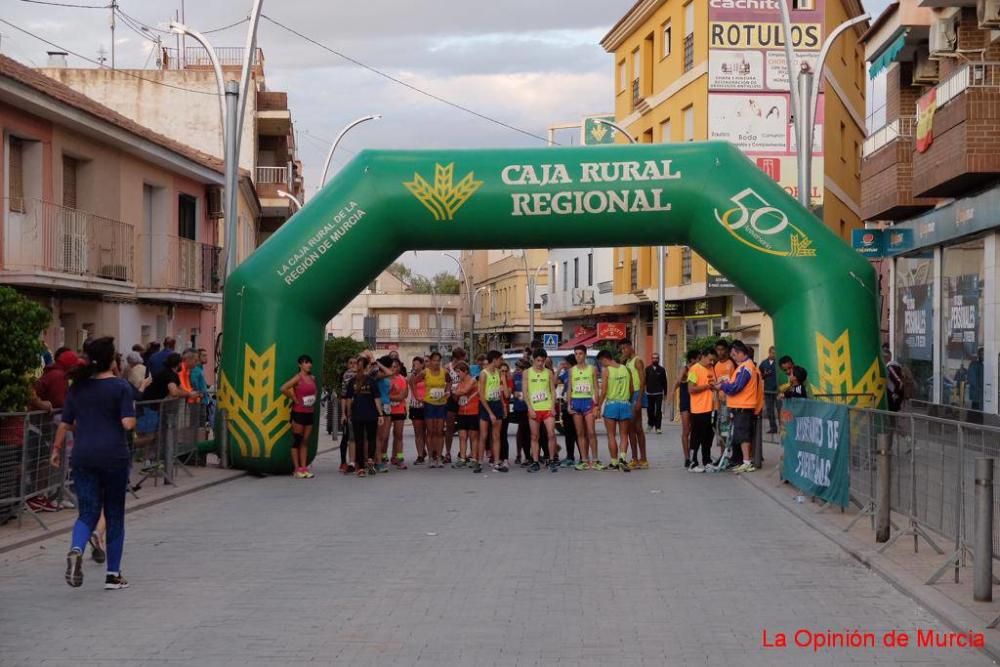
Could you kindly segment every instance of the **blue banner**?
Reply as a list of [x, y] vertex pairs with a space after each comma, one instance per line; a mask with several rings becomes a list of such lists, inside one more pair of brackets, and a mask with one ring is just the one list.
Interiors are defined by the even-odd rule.
[[824, 402], [802, 399], [792, 399], [784, 402], [781, 416], [784, 453], [782, 477], [808, 495], [815, 496], [840, 507], [846, 507], [849, 500], [850, 477], [848, 461], [849, 453], [849, 415], [847, 406]]

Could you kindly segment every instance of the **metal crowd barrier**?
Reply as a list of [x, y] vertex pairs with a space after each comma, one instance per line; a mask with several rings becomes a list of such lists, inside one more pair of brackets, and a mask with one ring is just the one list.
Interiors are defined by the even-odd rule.
[[[44, 528], [48, 528], [39, 514], [70, 506], [75, 502], [72, 492], [72, 474], [68, 464], [72, 450], [71, 438], [67, 440], [59, 468], [51, 466], [50, 461], [53, 443], [60, 419], [60, 412], [43, 412], [0, 413], [0, 525], [11, 519], [16, 519], [20, 527], [24, 513], [30, 515]], [[136, 402], [137, 425], [129, 437], [133, 464], [132, 475], [139, 480], [129, 485], [133, 496], [149, 478], [158, 486], [161, 479], [168, 484], [174, 484], [178, 468], [191, 476], [188, 466], [203, 463], [198, 443], [212, 439], [213, 401], [189, 403], [184, 399], [168, 399], [160, 401]], [[64, 506], [63, 498], [71, 501]]]

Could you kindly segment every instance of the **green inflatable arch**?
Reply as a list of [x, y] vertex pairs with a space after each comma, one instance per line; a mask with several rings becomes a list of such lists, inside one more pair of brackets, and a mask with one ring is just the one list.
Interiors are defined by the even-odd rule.
[[402, 252], [421, 249], [571, 247], [682, 244], [692, 246], [773, 317], [778, 348], [809, 370], [813, 393], [831, 395], [868, 394], [877, 405], [884, 396], [884, 371], [880, 360], [876, 277], [870, 265], [728, 143], [707, 143], [528, 149], [397, 151], [364, 151], [232, 274], [225, 287], [220, 405], [228, 410], [231, 457], [236, 466], [262, 472], [290, 472], [289, 405], [277, 390], [296, 370], [295, 358], [304, 353], [321, 360], [325, 324]]

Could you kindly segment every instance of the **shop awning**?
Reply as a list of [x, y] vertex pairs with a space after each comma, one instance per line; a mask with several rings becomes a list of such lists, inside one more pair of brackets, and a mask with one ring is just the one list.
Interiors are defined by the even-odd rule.
[[589, 346], [599, 340], [598, 335], [594, 332], [589, 332], [583, 333], [571, 339], [562, 345], [559, 349], [566, 350], [571, 350], [578, 345], [582, 345]]
[[869, 79], [874, 79], [879, 74], [893, 63], [906, 45], [906, 39], [909, 32], [907, 29], [893, 41], [889, 45], [882, 53], [871, 62], [868, 73]]

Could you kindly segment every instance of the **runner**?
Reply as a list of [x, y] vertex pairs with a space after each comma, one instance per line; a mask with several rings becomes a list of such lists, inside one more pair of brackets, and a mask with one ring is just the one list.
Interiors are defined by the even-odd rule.
[[[716, 420], [720, 453], [724, 452], [729, 441], [732, 427], [731, 415], [728, 409], [726, 394], [717, 390], [718, 407]], [[730, 343], [726, 340], [721, 338], [714, 344], [716, 361], [714, 368], [715, 378], [731, 377], [735, 374], [736, 366], [731, 357]], [[729, 467], [734, 467], [742, 462], [742, 453], [738, 448], [734, 448], [732, 453], [733, 457]]]
[[388, 449], [389, 437], [392, 430], [391, 411], [392, 407], [390, 398], [393, 359], [388, 355], [376, 359], [369, 368], [369, 373], [377, 378], [381, 404], [385, 420], [380, 420], [377, 433], [377, 443], [376, 470], [382, 473], [388, 473]]
[[458, 404], [458, 420], [457, 427], [459, 438], [459, 461], [453, 464], [453, 468], [463, 467], [466, 462], [475, 474], [481, 472], [482, 443], [479, 437], [480, 430], [479, 425], [480, 396], [478, 383], [471, 376], [468, 365], [463, 361], [455, 363], [453, 367], [459, 377], [458, 386], [453, 390], [453, 394]]
[[571, 374], [576, 365], [576, 358], [573, 353], [560, 360], [559, 367], [559, 372], [557, 376], [557, 392], [559, 415], [563, 429], [564, 442], [566, 447], [566, 454], [561, 463], [561, 467], [576, 467], [576, 452], [579, 448], [578, 435], [574, 418], [570, 412], [571, 392]]
[[426, 393], [426, 384], [423, 377], [424, 361], [422, 357], [417, 356], [412, 359], [412, 369], [408, 380], [409, 388], [409, 417], [413, 426], [415, 443], [417, 455], [413, 465], [418, 466], [425, 465], [427, 451], [424, 406], [423, 400]]
[[502, 420], [501, 433], [501, 457], [500, 461], [505, 468], [504, 472], [509, 471], [509, 427], [511, 423], [512, 405], [513, 383], [509, 366], [506, 362], [502, 362], [499, 368], [501, 376], [501, 383], [504, 388], [503, 399], [504, 419]]
[[[447, 404], [447, 417], [445, 421], [445, 453], [443, 461], [447, 464], [452, 462], [452, 446], [456, 428], [456, 421], [458, 410], [457, 399], [449, 392]], [[467, 354], [461, 347], [452, 350], [451, 360], [445, 367], [448, 374], [450, 392], [455, 390], [459, 380], [457, 372], [454, 367], [457, 363], [465, 361]], [[464, 467], [466, 463], [464, 459], [456, 461], [459, 467]]]
[[627, 340], [622, 342], [620, 349], [622, 362], [632, 375], [633, 391], [631, 400], [632, 404], [633, 416], [629, 431], [629, 438], [628, 443], [631, 447], [632, 459], [629, 465], [632, 469], [638, 468], [649, 469], [646, 451], [646, 440], [642, 416], [642, 403], [645, 387], [645, 374], [643, 361], [636, 356], [634, 347], [631, 341]]
[[347, 368], [343, 375], [339, 395], [341, 414], [341, 434], [340, 451], [341, 459], [340, 472], [347, 474], [355, 473], [354, 459], [355, 461], [353, 428], [349, 415], [349, 399], [347, 398], [349, 387], [357, 375], [358, 360], [356, 357], [348, 359]]
[[358, 358], [357, 375], [348, 388], [348, 416], [352, 423], [356, 441], [355, 452], [355, 462], [357, 477], [376, 475], [377, 433], [379, 424], [385, 420], [377, 379], [369, 372], [372, 363], [366, 355]]
[[752, 472], [756, 470], [751, 461], [751, 444], [754, 440], [756, 421], [764, 406], [763, 382], [759, 372], [752, 358], [749, 348], [741, 341], [737, 340], [732, 345], [732, 353], [739, 365], [734, 376], [720, 376], [717, 381], [717, 388], [728, 397], [729, 408], [732, 414], [732, 441], [740, 445], [742, 463], [733, 469], [736, 473]]
[[294, 471], [293, 476], [300, 479], [309, 479], [315, 477], [308, 467], [308, 442], [314, 425], [317, 396], [317, 384], [312, 374], [312, 359], [307, 355], [301, 355], [297, 361], [299, 369], [298, 373], [281, 387], [281, 392], [292, 402], [291, 417], [292, 445], [291, 454]]
[[[625, 459], [625, 450], [628, 446], [630, 426], [633, 420], [633, 411], [630, 399], [634, 393], [633, 376], [626, 367], [616, 362], [609, 350], [602, 350], [598, 355], [597, 359], [602, 368], [602, 379], [597, 402], [599, 406], [603, 405], [603, 413], [605, 426], [608, 436], [608, 444], [611, 461], [608, 468], [627, 472], [631, 471]], [[619, 450], [619, 440], [623, 446]]]
[[107, 527], [107, 544], [105, 590], [127, 589], [130, 585], [121, 573], [124, 538], [125, 497], [129, 482], [130, 456], [126, 431], [134, 430], [136, 422], [133, 394], [128, 382], [116, 376], [114, 338], [106, 337], [93, 340], [85, 348], [88, 364], [71, 369], [69, 376], [73, 383], [66, 395], [49, 462], [57, 470], [61, 469], [62, 453], [68, 432], [76, 434], [69, 459], [80, 513], [72, 529], [71, 548], [67, 555], [66, 582], [73, 587], [80, 587], [83, 582], [82, 556], [103, 512]]
[[425, 385], [424, 410], [425, 428], [430, 460], [429, 468], [443, 468], [442, 453], [444, 437], [444, 423], [447, 416], [448, 390], [448, 373], [441, 365], [441, 354], [435, 350], [429, 355], [427, 368], [414, 376], [413, 381], [418, 382], [422, 381]]
[[587, 347], [579, 344], [574, 350], [576, 364], [571, 368], [570, 381], [569, 419], [573, 422], [577, 436], [577, 444], [580, 455], [579, 460], [575, 467], [576, 470], [602, 470], [603, 466], [598, 461], [597, 443], [594, 408], [594, 401], [597, 384], [595, 368], [587, 363]]
[[486, 365], [482, 368], [478, 381], [478, 391], [481, 398], [479, 414], [479, 443], [484, 446], [489, 436], [494, 448], [493, 455], [494, 461], [493, 470], [497, 472], [507, 472], [506, 460], [507, 452], [502, 450], [500, 435], [502, 423], [505, 417], [504, 404], [506, 388], [499, 369], [502, 358], [500, 351], [490, 350], [486, 356]]
[[687, 363], [680, 369], [675, 387], [678, 393], [678, 405], [682, 429], [681, 434], [681, 442], [684, 459], [684, 467], [688, 469], [691, 465], [691, 399], [689, 389], [689, 377], [692, 367], [699, 363], [700, 351], [688, 351], [687, 356]]
[[407, 399], [409, 395], [409, 388], [407, 380], [401, 373], [402, 363], [397, 359], [393, 359], [391, 366], [392, 374], [390, 378], [390, 405], [392, 440], [392, 452], [391, 463], [399, 470], [407, 469], [403, 454], [404, 445], [403, 438], [407, 409]]
[[517, 424], [516, 441], [517, 453], [515, 462], [522, 467], [527, 467], [532, 463], [531, 454], [531, 440], [527, 404], [524, 399], [524, 373], [531, 366], [525, 359], [521, 358], [515, 362], [515, 370], [511, 378], [512, 394], [510, 417], [511, 423]]
[[[712, 417], [716, 402], [715, 392], [711, 391], [715, 380], [713, 359], [715, 354], [712, 348], [706, 348], [699, 354], [699, 362], [690, 366], [688, 378], [690, 401], [690, 421], [691, 425], [690, 440], [691, 461], [687, 468], [690, 472], [702, 473], [706, 471], [706, 467], [712, 464], [711, 457], [711, 447], [714, 436], [712, 421]], [[701, 463], [697, 462], [699, 449], [701, 450]]]
[[527, 472], [536, 472], [540, 470], [539, 433], [543, 425], [547, 434], [551, 458], [549, 462], [550, 472], [558, 472], [558, 456], [556, 443], [553, 412], [555, 389], [555, 377], [551, 370], [544, 366], [548, 356], [544, 349], [538, 349], [533, 354], [533, 364], [525, 373], [522, 383], [527, 385], [527, 406], [531, 437], [531, 450], [532, 462]]

